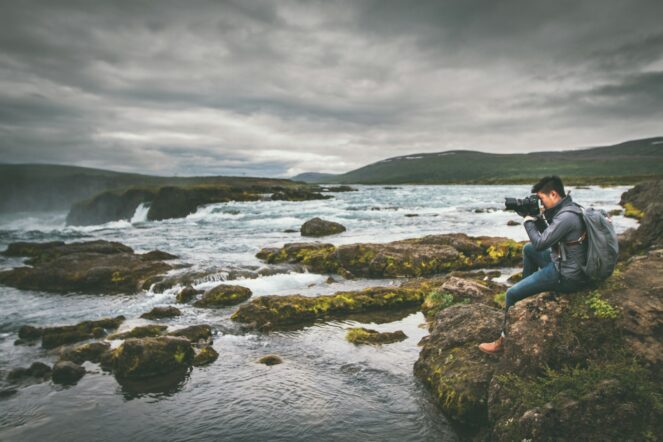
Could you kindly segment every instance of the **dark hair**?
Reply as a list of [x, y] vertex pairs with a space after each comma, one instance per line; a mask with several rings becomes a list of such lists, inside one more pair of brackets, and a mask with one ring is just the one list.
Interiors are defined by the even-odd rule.
[[559, 176], [548, 176], [541, 178], [541, 180], [533, 186], [531, 192], [534, 193], [542, 192], [548, 195], [551, 191], [555, 190], [561, 197], [565, 197], [566, 195], [562, 181]]

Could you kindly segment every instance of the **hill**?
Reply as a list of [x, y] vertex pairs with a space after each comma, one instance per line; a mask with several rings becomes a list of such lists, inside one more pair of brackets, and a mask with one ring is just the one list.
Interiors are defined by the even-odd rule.
[[413, 154], [385, 159], [343, 174], [335, 175], [309, 173], [297, 175], [291, 179], [315, 183], [378, 184], [442, 184], [457, 183], [480, 184], [529, 182], [542, 176], [553, 174], [560, 175], [571, 184], [626, 184], [642, 181], [645, 177], [663, 176], [663, 136], [629, 141], [613, 145], [574, 150], [539, 152], [524, 154], [495, 154], [476, 151], [458, 150], [434, 153]]

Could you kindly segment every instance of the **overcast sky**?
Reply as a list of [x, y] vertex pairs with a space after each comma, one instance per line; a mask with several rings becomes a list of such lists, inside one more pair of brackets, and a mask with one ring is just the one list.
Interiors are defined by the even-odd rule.
[[284, 177], [307, 171], [341, 173], [391, 156], [458, 149], [505, 153], [565, 149], [609, 144], [663, 134], [663, 0], [532, 1], [441, 1], [212, 1], [0, 1], [0, 162], [34, 162], [68, 164], [165, 175], [245, 175]]

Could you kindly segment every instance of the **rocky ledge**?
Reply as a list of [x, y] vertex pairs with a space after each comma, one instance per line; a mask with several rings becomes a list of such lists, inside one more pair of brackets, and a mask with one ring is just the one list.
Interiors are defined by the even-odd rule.
[[663, 431], [663, 388], [660, 381], [663, 362], [663, 344], [660, 331], [663, 327], [663, 229], [652, 228], [662, 219], [658, 202], [646, 204], [639, 229], [623, 236], [619, 242], [623, 250], [628, 250], [612, 276], [605, 281], [588, 289], [571, 294], [543, 293], [518, 302], [509, 312], [504, 352], [496, 355], [486, 354], [478, 349], [478, 343], [492, 341], [498, 337], [504, 311], [494, 306], [500, 301], [499, 287], [477, 287], [472, 283], [447, 282], [454, 287], [454, 297], [468, 300], [460, 303], [441, 303], [429, 323], [430, 335], [422, 339], [420, 356], [414, 367], [414, 374], [430, 388], [442, 411], [457, 427], [462, 438], [485, 441], [538, 440], [655, 440]]
[[429, 276], [456, 270], [463, 270], [499, 266], [509, 266], [519, 264], [522, 259], [521, 250], [523, 244], [506, 238], [498, 237], [473, 237], [461, 233], [455, 234], [429, 235], [421, 238], [408, 239], [381, 244], [371, 243], [361, 243], [337, 246], [326, 243], [289, 243], [280, 248], [264, 248], [256, 256], [270, 264], [279, 263], [295, 263], [303, 265], [310, 271], [318, 273], [337, 273], [347, 277], [363, 277], [372, 278]]
[[265, 199], [271, 194], [270, 199], [277, 200], [299, 201], [332, 198], [320, 193], [318, 186], [292, 184], [288, 186], [264, 184], [257, 182], [240, 185], [217, 184], [211, 183], [141, 189], [130, 189], [123, 191], [107, 191], [87, 200], [76, 203], [71, 208], [66, 221], [68, 225], [95, 225], [123, 219], [130, 220], [140, 204], [149, 205], [147, 220], [159, 220], [184, 217], [196, 211], [198, 207], [207, 204], [235, 201], [253, 201]]
[[136, 254], [131, 248], [120, 243], [100, 240], [66, 244], [62, 242], [34, 243], [27, 242], [11, 243], [3, 254], [7, 256], [25, 256], [30, 258], [25, 263], [31, 267], [21, 267], [0, 273], [0, 284], [27, 290], [37, 290], [62, 293], [71, 292], [102, 293], [134, 293], [140, 290], [153, 278], [164, 273], [173, 267], [163, 261], [177, 258], [165, 252], [155, 251], [143, 254]]

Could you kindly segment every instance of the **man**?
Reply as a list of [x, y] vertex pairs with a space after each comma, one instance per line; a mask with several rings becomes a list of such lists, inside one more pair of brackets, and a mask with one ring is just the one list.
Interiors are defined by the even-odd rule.
[[570, 195], [566, 195], [562, 181], [558, 176], [546, 176], [533, 186], [532, 190], [538, 197], [544, 208], [543, 213], [536, 217], [528, 216], [524, 218], [524, 225], [530, 240], [523, 248], [523, 279], [507, 290], [504, 317], [501, 336], [495, 342], [479, 344], [479, 348], [486, 353], [499, 353], [503, 348], [508, 309], [518, 301], [538, 293], [546, 291], [572, 292], [581, 289], [589, 282], [581, 267], [586, 264], [587, 246], [585, 240], [585, 228], [580, 207], [572, 201]]

